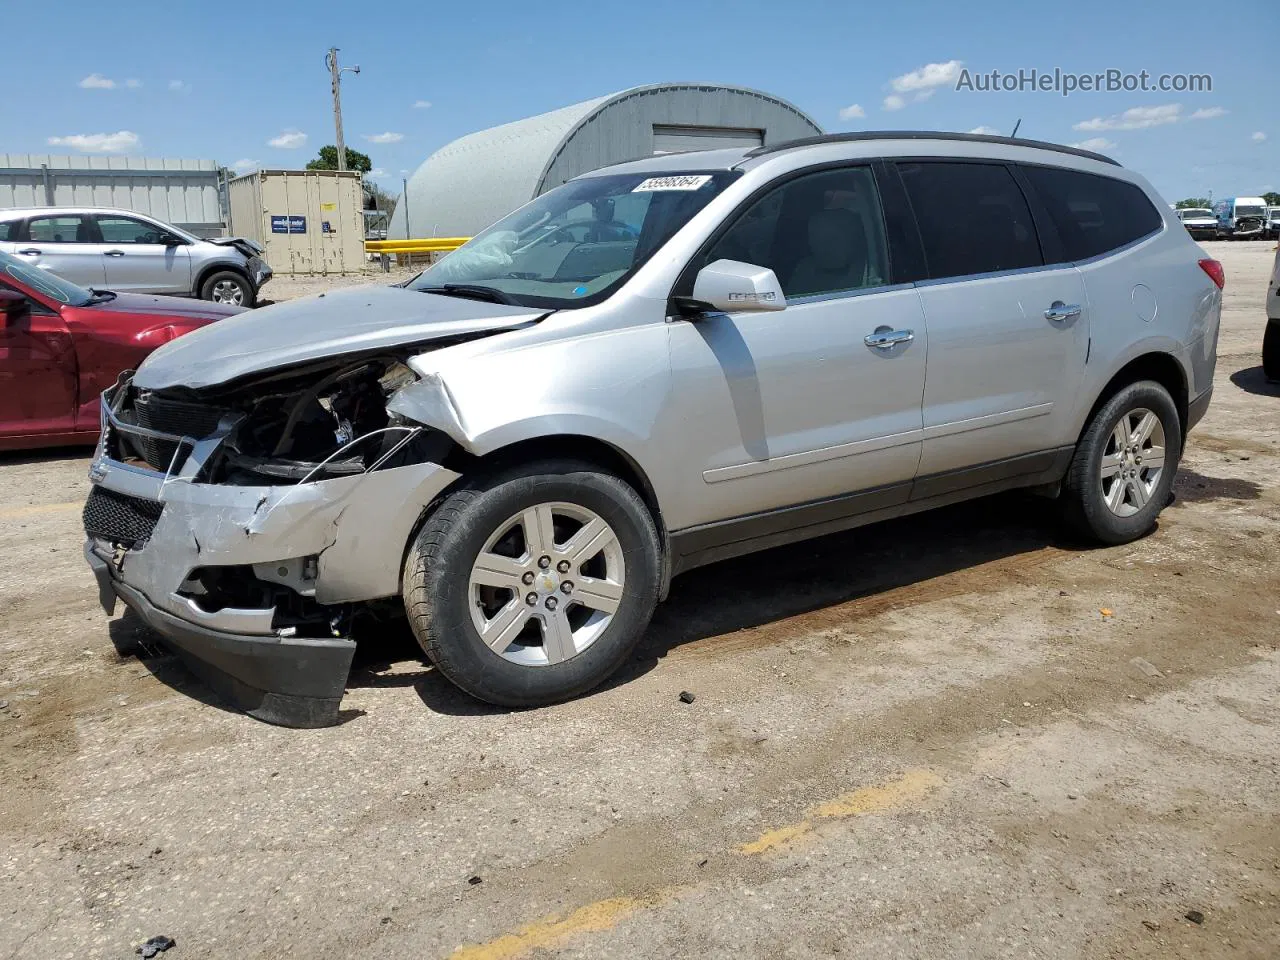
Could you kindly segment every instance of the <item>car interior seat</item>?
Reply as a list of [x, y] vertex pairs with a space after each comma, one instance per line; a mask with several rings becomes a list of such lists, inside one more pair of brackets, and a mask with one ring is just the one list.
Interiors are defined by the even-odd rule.
[[865, 230], [859, 214], [842, 208], [818, 210], [809, 217], [807, 228], [808, 253], [795, 265], [785, 289], [787, 296], [791, 297], [863, 287], [866, 282], [868, 259]]

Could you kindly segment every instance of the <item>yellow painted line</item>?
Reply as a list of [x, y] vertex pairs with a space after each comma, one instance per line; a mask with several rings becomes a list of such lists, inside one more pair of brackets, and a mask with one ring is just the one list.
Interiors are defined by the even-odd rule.
[[936, 774], [924, 769], [906, 772], [902, 777], [884, 784], [862, 788], [813, 807], [801, 821], [767, 831], [755, 840], [740, 846], [738, 851], [745, 855], [757, 855], [783, 847], [812, 832], [820, 820], [840, 819], [880, 812], [904, 806], [923, 798], [941, 786], [944, 780]]
[[34, 516], [45, 513], [61, 513], [81, 510], [83, 506], [83, 501], [38, 504], [14, 508], [0, 509], [0, 519], [16, 519], [28, 516]]
[[451, 955], [450, 960], [507, 960], [525, 955], [536, 949], [550, 948], [577, 934], [604, 931], [612, 928], [622, 919], [642, 908], [653, 905], [654, 899], [617, 897], [588, 904], [563, 917], [553, 915], [527, 925], [519, 930], [482, 944], [466, 945], [459, 948]]

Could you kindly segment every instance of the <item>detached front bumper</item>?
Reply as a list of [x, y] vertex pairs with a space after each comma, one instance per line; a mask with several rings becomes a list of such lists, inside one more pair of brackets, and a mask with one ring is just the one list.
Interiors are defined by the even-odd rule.
[[[264, 721], [295, 727], [319, 727], [335, 723], [356, 643], [346, 635], [351, 604], [397, 595], [404, 550], [422, 512], [458, 475], [433, 463], [420, 463], [316, 482], [273, 486], [243, 486], [197, 482], [206, 460], [216, 451], [227, 430], [198, 441], [165, 435], [119, 421], [104, 397], [102, 435], [89, 476], [94, 485], [85, 509], [85, 556], [94, 575], [104, 610], [112, 614], [117, 598], [124, 601], [172, 647], [210, 687], [235, 706]], [[178, 451], [167, 474], [113, 457], [116, 432], [178, 440]], [[202, 578], [211, 572], [248, 581], [263, 602], [231, 604], [207, 593]]]
[[192, 623], [154, 605], [144, 593], [113, 574], [110, 560], [99, 555], [92, 540], [85, 544], [85, 556], [96, 579], [100, 601], [109, 615], [114, 612], [117, 597], [125, 603], [175, 651], [195, 674], [223, 699], [254, 717], [270, 723], [297, 728], [321, 727], [335, 724], [356, 644], [348, 639], [306, 639], [236, 634]]

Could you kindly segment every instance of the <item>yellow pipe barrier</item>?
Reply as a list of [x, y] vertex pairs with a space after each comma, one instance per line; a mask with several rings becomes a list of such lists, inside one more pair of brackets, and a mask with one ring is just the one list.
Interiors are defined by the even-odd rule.
[[445, 252], [454, 250], [469, 241], [470, 237], [452, 237], [448, 238], [433, 238], [398, 240], [370, 240], [365, 242], [365, 250], [369, 253], [414, 253]]

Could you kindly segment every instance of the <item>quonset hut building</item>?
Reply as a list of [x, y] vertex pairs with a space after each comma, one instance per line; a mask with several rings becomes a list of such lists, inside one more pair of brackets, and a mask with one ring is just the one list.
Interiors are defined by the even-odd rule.
[[471, 236], [538, 195], [578, 175], [602, 167], [655, 154], [730, 147], [767, 145], [823, 132], [810, 117], [783, 99], [747, 88], [705, 84], [657, 84], [637, 87], [461, 137], [432, 154], [407, 181], [407, 197], [400, 197], [388, 228], [388, 239]]

